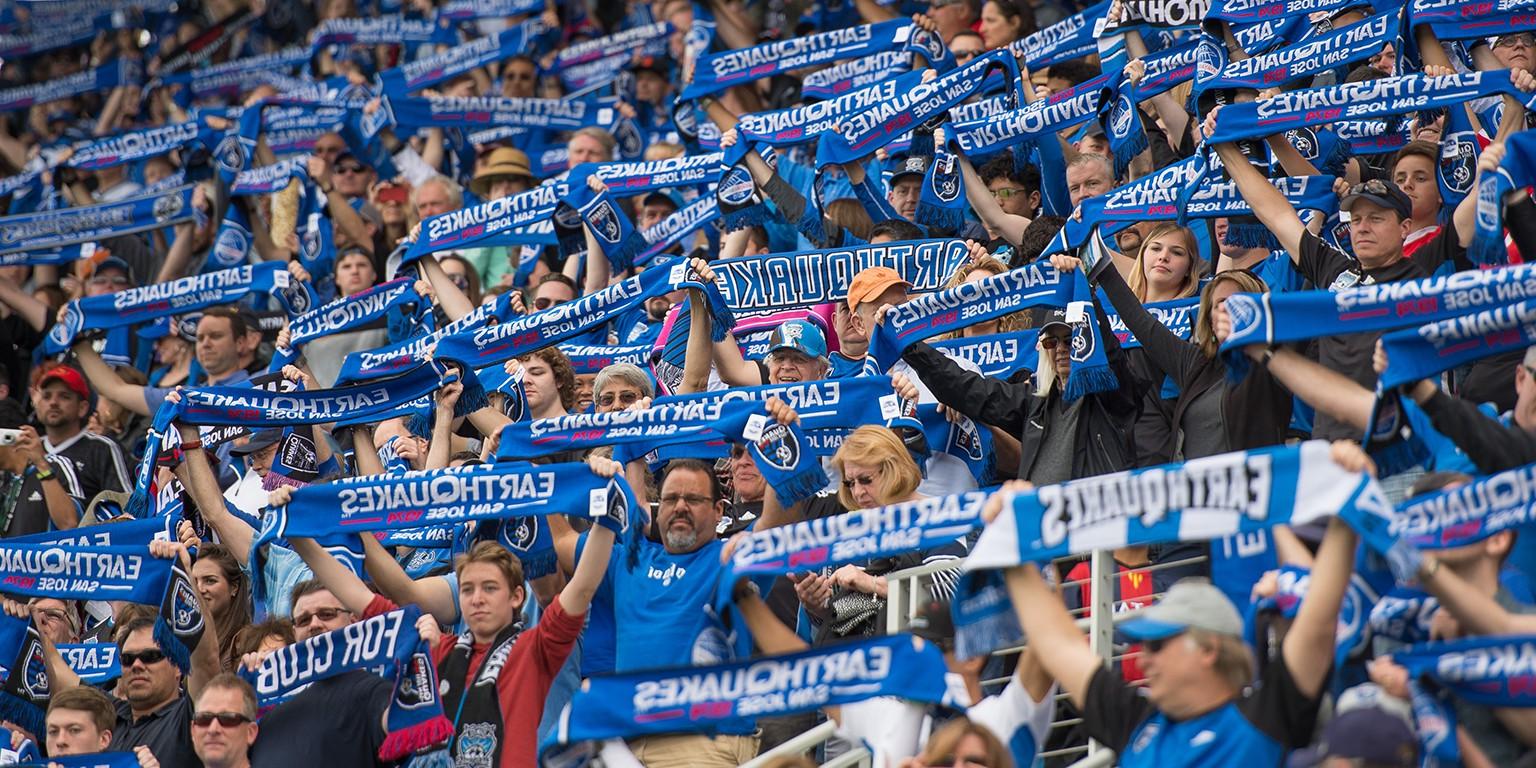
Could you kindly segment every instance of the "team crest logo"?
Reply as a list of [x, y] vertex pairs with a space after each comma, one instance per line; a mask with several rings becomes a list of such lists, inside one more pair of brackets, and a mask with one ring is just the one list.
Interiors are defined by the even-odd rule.
[[183, 207], [180, 194], [169, 194], [157, 198], [153, 205], [153, 214], [158, 222], [164, 222], [179, 214]]
[[1121, 94], [1117, 99], [1111, 111], [1108, 129], [1113, 136], [1118, 139], [1128, 136], [1131, 131], [1135, 108], [1128, 95]]
[[1236, 294], [1228, 297], [1224, 306], [1231, 319], [1232, 325], [1231, 336], [1245, 336], [1255, 330], [1262, 320], [1258, 300], [1254, 297], [1240, 294]]
[[971, 461], [980, 461], [984, 459], [980, 435], [974, 423], [968, 418], [962, 418], [952, 423], [951, 432], [953, 446], [961, 450]]
[[[1490, 231], [1498, 229], [1500, 224], [1499, 219], [1501, 204], [1498, 185], [1491, 176], [1479, 186], [1475, 209], [1476, 225], [1479, 229]], [[74, 308], [74, 303], [68, 306]], [[1501, 169], [1497, 173], [1504, 173]]]
[[306, 229], [301, 238], [301, 248], [308, 259], [313, 260], [318, 257], [321, 247], [321, 234], [317, 226], [311, 226]]
[[719, 183], [717, 194], [719, 201], [727, 205], [739, 206], [747, 204], [751, 199], [755, 191], [755, 185], [750, 175], [746, 169], [739, 167], [733, 167], [728, 170]]
[[293, 283], [279, 290], [280, 297], [287, 307], [290, 315], [299, 315], [308, 312], [312, 306], [311, 296], [307, 288], [302, 283]]
[[617, 141], [621, 155], [625, 157], [638, 157], [644, 152], [644, 142], [637, 127], [631, 120], [626, 119], [618, 122], [614, 127], [614, 136]]
[[526, 403], [520, 391], [516, 391], [507, 394], [502, 406], [503, 413], [514, 422], [521, 422], [526, 420]]
[[1303, 127], [1286, 132], [1286, 138], [1305, 159], [1312, 160], [1318, 159], [1319, 145], [1315, 132], [1310, 128]]
[[80, 333], [83, 328], [83, 316], [76, 302], [72, 301], [65, 306], [64, 314], [57, 324], [50, 330], [49, 335], [54, 344], [60, 347], [67, 347], [73, 338]]
[[1440, 178], [1447, 188], [1457, 194], [1464, 195], [1470, 192], [1475, 173], [1475, 167], [1477, 156], [1476, 146], [1468, 133], [1457, 133], [1443, 143], [1442, 155], [1439, 164]]
[[213, 257], [216, 263], [226, 268], [235, 266], [244, 261], [250, 246], [250, 241], [246, 234], [233, 227], [229, 227], [221, 230], [213, 249]]
[[576, 229], [580, 228], [582, 223], [580, 215], [575, 209], [562, 203], [556, 206], [554, 217], [556, 226], [565, 229]]
[[204, 621], [197, 595], [184, 575], [178, 571], [172, 583], [172, 589], [170, 610], [171, 628], [176, 635], [186, 637], [203, 631]]
[[238, 137], [233, 135], [227, 135], [219, 143], [214, 151], [214, 157], [221, 170], [230, 173], [237, 173], [245, 167], [245, 154]]
[[940, 201], [946, 203], [954, 202], [959, 196], [960, 190], [959, 178], [954, 172], [954, 160], [950, 155], [936, 161], [937, 165], [933, 178], [933, 192]]
[[679, 105], [673, 112], [673, 122], [679, 132], [690, 139], [698, 137], [698, 126], [697, 117], [691, 104], [684, 103]]
[[615, 477], [607, 486], [608, 501], [605, 516], [609, 519], [616, 521], [621, 530], [626, 530], [628, 526], [628, 520], [630, 505], [628, 497], [624, 492]]
[[505, 533], [508, 547], [518, 552], [527, 552], [532, 549], [538, 537], [539, 527], [538, 518], [530, 517], [522, 517], [512, 521], [511, 525], [504, 524], [502, 529]]
[[409, 710], [431, 705], [436, 702], [431, 679], [431, 661], [427, 654], [418, 652], [412, 655], [408, 663], [408, 673], [400, 676], [400, 681], [397, 687], [396, 701], [400, 707]]
[[594, 232], [604, 239], [607, 243], [616, 244], [621, 240], [622, 227], [618, 218], [619, 214], [613, 207], [611, 203], [605, 200], [593, 208], [588, 215], [588, 220]]
[[[1096, 344], [1095, 335], [1085, 323], [1073, 328], [1071, 344], [1072, 348], [1070, 358], [1075, 363], [1082, 363], [1087, 361], [1096, 353]], [[1092, 322], [1091, 318], [1088, 322]]]
[[1196, 48], [1196, 79], [1198, 83], [1215, 78], [1224, 65], [1224, 56], [1222, 50], [1211, 36], [1204, 36]]
[[791, 471], [798, 465], [801, 453], [799, 442], [791, 427], [774, 422], [765, 426], [762, 435], [756, 442], [756, 446], [762, 459], [768, 462], [772, 467], [785, 472]]
[[22, 682], [24, 690], [28, 697], [35, 701], [46, 700], [50, 694], [50, 682], [47, 672], [47, 668], [40, 642], [34, 637], [29, 634], [26, 658], [22, 671], [23, 677]]
[[302, 470], [312, 470], [318, 466], [316, 450], [312, 441], [296, 433], [290, 433], [282, 446], [281, 465], [291, 468]]
[[923, 52], [924, 56], [931, 61], [937, 61], [943, 58], [946, 52], [945, 47], [939, 37], [924, 29], [919, 28], [914, 31], [912, 38], [912, 44]]
[[458, 768], [490, 768], [496, 752], [497, 740], [494, 725], [487, 723], [472, 723], [464, 726], [463, 733], [459, 736], [456, 747], [454, 765]]

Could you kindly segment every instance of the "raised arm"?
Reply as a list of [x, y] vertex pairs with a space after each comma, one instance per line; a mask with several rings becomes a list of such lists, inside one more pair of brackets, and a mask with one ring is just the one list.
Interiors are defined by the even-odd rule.
[[[1020, 625], [1029, 639], [1029, 644], [1047, 674], [1061, 682], [1073, 704], [1080, 709], [1085, 706], [1089, 683], [1102, 664], [1077, 626], [1060, 598], [1047, 583], [1035, 565], [1010, 568], [1006, 574], [1007, 587]], [[1001, 493], [994, 496], [987, 506], [1000, 505]]]
[[80, 367], [96, 393], [141, 416], [152, 416], [145, 393], [145, 388], [125, 382], [104, 362], [90, 341], [82, 340], [76, 342], [72, 347]]
[[[242, 566], [248, 566], [251, 547], [256, 533], [251, 526], [229, 512], [206, 452], [202, 450], [185, 450], [183, 460], [175, 469], [175, 473], [205, 521]], [[199, 432], [195, 426], [176, 422], [183, 445], [194, 444], [199, 441]], [[262, 578], [258, 572], [252, 578]], [[176, 392], [169, 397], [179, 397]]]
[[[580, 558], [569, 581], [559, 594], [558, 599], [564, 612], [572, 616], [579, 616], [585, 613], [603, 581], [611, 555], [615, 538], [614, 531], [603, 525], [594, 525], [588, 534], [587, 541]], [[588, 464], [598, 476], [611, 478], [623, 469], [617, 461], [600, 457], [589, 457]]]
[[[1233, 143], [1222, 143], [1214, 146], [1228, 173], [1260, 222], [1264, 224], [1291, 255], [1293, 261], [1299, 264], [1301, 257], [1301, 245], [1305, 227], [1294, 208], [1266, 177], [1250, 164], [1246, 156]], [[1214, 129], [1219, 109], [1213, 109], [1204, 126], [1208, 136]]]
[[376, 537], [365, 533], [359, 537], [363, 544], [365, 569], [381, 593], [399, 605], [415, 604], [441, 623], [451, 625], [457, 622], [459, 618], [457, 603], [447, 580], [441, 576], [429, 576], [419, 580], [410, 577]]
[[[1358, 538], [1353, 530], [1339, 518], [1332, 518], [1315, 558], [1306, 595], [1282, 643], [1282, 657], [1299, 691], [1312, 699], [1320, 695], [1332, 670], [1338, 618], [1341, 604], [1352, 575]], [[1341, 440], [1333, 443], [1333, 460], [1346, 469], [1375, 473], [1374, 464], [1356, 442]]]
[[[685, 362], [682, 381], [677, 394], [687, 394], [707, 391], [709, 374], [711, 368], [711, 355], [714, 344], [712, 340], [712, 319], [703, 291], [696, 288], [689, 288], [687, 293], [690, 307], [689, 335], [685, 353]], [[703, 259], [694, 258], [691, 265], [703, 283], [713, 283], [715, 279], [714, 273]]]
[[[958, 152], [954, 155], [961, 171], [967, 198], [980, 220], [1008, 242], [1016, 246], [1022, 245], [1024, 230], [1032, 223], [1030, 218], [1005, 212], [994, 197], [967, 157]], [[938, 129], [934, 138], [936, 143], [943, 141], [943, 129]]]

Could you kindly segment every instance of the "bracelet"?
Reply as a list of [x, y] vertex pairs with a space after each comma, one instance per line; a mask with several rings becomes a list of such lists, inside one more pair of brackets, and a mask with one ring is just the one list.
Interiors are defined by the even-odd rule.
[[43, 482], [57, 478], [56, 472], [51, 468], [34, 469], [34, 475], [38, 481]]
[[1426, 582], [1437, 574], [1442, 564], [1438, 558], [1431, 557], [1421, 564], [1420, 569], [1420, 583]]
[[1276, 347], [1273, 345], [1268, 345], [1264, 350], [1260, 359], [1260, 363], [1263, 367], [1268, 368], [1276, 353]]
[[203, 443], [200, 438], [193, 440], [182, 442], [180, 446], [182, 450], [200, 450], [204, 448]]

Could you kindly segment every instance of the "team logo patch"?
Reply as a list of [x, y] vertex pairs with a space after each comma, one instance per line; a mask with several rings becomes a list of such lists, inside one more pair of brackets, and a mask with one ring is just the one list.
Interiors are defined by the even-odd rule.
[[920, 49], [929, 61], [937, 61], [943, 58], [946, 51], [941, 39], [936, 35], [922, 28], [917, 28], [911, 39], [912, 45]]
[[395, 699], [399, 706], [408, 710], [433, 705], [436, 701], [432, 685], [431, 660], [425, 653], [414, 653], [408, 663], [408, 673], [400, 676]]
[[1440, 179], [1445, 186], [1457, 194], [1464, 195], [1471, 191], [1477, 156], [1476, 146], [1469, 133], [1456, 133], [1442, 144], [1442, 153], [1439, 165]]
[[502, 527], [508, 547], [513, 550], [526, 553], [532, 549], [537, 539], [539, 530], [539, 519], [532, 517], [522, 517], [512, 521], [507, 521]]
[[[1075, 363], [1083, 363], [1089, 360], [1096, 352], [1096, 345], [1095, 336], [1085, 322], [1073, 328], [1071, 344], [1072, 348], [1070, 358]], [[1088, 322], [1092, 322], [1091, 318]]]
[[178, 572], [173, 580], [171, 599], [171, 628], [176, 635], [186, 637], [203, 631], [204, 621], [197, 595], [184, 575]]
[[616, 244], [621, 240], [622, 227], [618, 217], [620, 215], [609, 201], [603, 200], [593, 207], [587, 215], [587, 219], [595, 233], [611, 244]]
[[554, 217], [556, 226], [565, 229], [579, 229], [582, 223], [580, 215], [578, 211], [571, 207], [562, 203], [556, 206]]
[[221, 230], [213, 249], [213, 258], [216, 263], [226, 268], [233, 267], [243, 262], [249, 250], [250, 244], [249, 238], [245, 233], [234, 227], [229, 227]]
[[299, 283], [294, 283], [279, 290], [279, 296], [288, 308], [288, 313], [292, 316], [303, 314], [311, 310], [312, 304], [310, 293], [304, 285]]
[[153, 214], [158, 222], [163, 222], [179, 214], [183, 208], [183, 204], [179, 194], [169, 194], [157, 198], [153, 205]]
[[630, 505], [629, 499], [616, 479], [612, 479], [607, 487], [608, 499], [606, 511], [606, 517], [617, 522], [620, 529], [624, 530], [628, 528], [628, 520]]
[[22, 682], [26, 695], [34, 701], [46, 700], [50, 694], [50, 682], [47, 672], [47, 668], [40, 642], [29, 633], [27, 641], [28, 646], [25, 656], [26, 660], [21, 671], [23, 676]]
[[214, 157], [221, 170], [230, 173], [237, 173], [244, 169], [246, 157], [238, 137], [233, 135], [227, 135], [219, 143], [214, 151]]
[[76, 302], [70, 302], [66, 306], [62, 317], [54, 327], [50, 330], [49, 335], [55, 344], [62, 347], [67, 347], [72, 339], [83, 329], [84, 318]]
[[785, 425], [774, 422], [765, 426], [762, 434], [755, 444], [761, 459], [768, 462], [772, 467], [785, 472], [791, 471], [798, 465], [801, 453], [799, 442], [791, 428]]
[[1305, 159], [1314, 160], [1318, 157], [1319, 143], [1316, 134], [1311, 128], [1303, 127], [1286, 132], [1286, 138]]
[[933, 176], [932, 191], [939, 200], [945, 203], [950, 203], [958, 199], [960, 192], [960, 185], [959, 178], [954, 172], [952, 158], [948, 157], [942, 159]]
[[1255, 330], [1261, 321], [1261, 314], [1257, 298], [1250, 296], [1236, 294], [1228, 297], [1224, 305], [1232, 323], [1231, 336], [1245, 336]]
[[960, 449], [971, 461], [980, 461], [984, 459], [980, 435], [974, 423], [968, 418], [961, 418], [951, 424], [952, 445]]
[[497, 741], [494, 725], [487, 723], [465, 724], [456, 744], [454, 765], [458, 768], [490, 768], [496, 751]]
[[1111, 110], [1108, 130], [1117, 140], [1130, 135], [1135, 108], [1128, 95], [1121, 94], [1117, 100]]
[[614, 128], [614, 136], [617, 141], [621, 155], [625, 157], [638, 157], [644, 152], [644, 141], [638, 129], [632, 121], [625, 119], [617, 123]]
[[720, 202], [727, 205], [738, 206], [747, 204], [751, 199], [755, 191], [755, 185], [750, 175], [746, 169], [739, 167], [733, 167], [720, 179], [717, 195]]

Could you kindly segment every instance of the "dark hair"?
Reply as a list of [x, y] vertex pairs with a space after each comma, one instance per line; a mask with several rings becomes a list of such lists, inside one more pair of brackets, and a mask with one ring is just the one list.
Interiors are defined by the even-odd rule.
[[238, 338], [247, 334], [250, 329], [243, 315], [235, 308], [228, 306], [214, 306], [203, 311], [203, 317], [220, 317], [227, 318], [231, 324], [232, 335]]
[[677, 471], [690, 471], [704, 474], [710, 481], [712, 501], [719, 501], [725, 498], [724, 487], [712, 464], [698, 459], [686, 458], [682, 458], [669, 461], [663, 471], [660, 481], [657, 486], [658, 490], [665, 485], [666, 479]]
[[977, 169], [977, 173], [984, 183], [989, 184], [996, 179], [1003, 178], [1013, 182], [1023, 184], [1022, 180], [1015, 170], [1013, 154], [1011, 150], [1004, 150], [985, 162]]
[[299, 582], [292, 587], [290, 593], [290, 611], [292, 610], [292, 606], [297, 603], [300, 598], [307, 595], [321, 591], [330, 591], [328, 587], [319, 579], [312, 578]]
[[1440, 153], [1438, 144], [1422, 140], [1412, 140], [1407, 143], [1393, 155], [1389, 167], [1395, 171], [1396, 166], [1405, 158], [1411, 156], [1420, 156], [1429, 160], [1432, 168], [1438, 165]]
[[1409, 498], [1413, 498], [1439, 492], [1454, 484], [1463, 484], [1472, 482], [1474, 478], [1466, 473], [1451, 471], [1439, 471], [1422, 474], [1412, 485], [1409, 494]]
[[1090, 63], [1084, 59], [1074, 59], [1049, 65], [1047, 77], [1065, 80], [1074, 86], [1098, 76], [1101, 72], [1098, 66]]
[[49, 712], [60, 709], [84, 712], [90, 715], [93, 722], [98, 731], [109, 732], [114, 730], [116, 723], [116, 711], [112, 701], [105, 693], [94, 687], [84, 685], [56, 692], [50, 697], [47, 708]]
[[998, 11], [1007, 19], [1018, 23], [1018, 30], [1015, 39], [1023, 39], [1038, 30], [1033, 9], [1030, 6], [1028, 0], [986, 0], [997, 6]]
[[1371, 64], [1365, 64], [1350, 71], [1345, 80], [1345, 84], [1369, 81], [1388, 77], [1389, 73], [1385, 72]]
[[0, 428], [11, 429], [19, 428], [27, 423], [27, 419], [23, 406], [17, 401], [11, 398], [0, 398]]
[[538, 281], [534, 287], [534, 293], [537, 293], [537, 289], [545, 284], [552, 283], [560, 283], [570, 288], [575, 295], [579, 297], [582, 294], [580, 289], [572, 278], [560, 272], [552, 272], [545, 275]]
[[208, 561], [215, 563], [230, 586], [232, 600], [227, 614], [216, 617], [219, 633], [220, 658], [225, 669], [233, 669], [240, 657], [235, 651], [235, 639], [240, 630], [251, 622], [251, 593], [248, 580], [235, 555], [229, 548], [217, 543], [205, 543], [198, 553], [197, 562]]
[[265, 637], [276, 636], [282, 639], [285, 645], [293, 644], [296, 640], [292, 619], [277, 617], [270, 617], [262, 622], [249, 624], [240, 630], [235, 636], [234, 647], [238, 658], [258, 649]]
[[1012, 266], [1019, 266], [1036, 260], [1051, 241], [1066, 223], [1065, 217], [1044, 215], [1035, 217], [1022, 233], [1021, 242]]
[[[153, 636], [156, 620], [150, 616], [140, 615], [135, 615], [118, 625], [114, 631], [114, 641], [121, 648], [126, 642], [129, 636], [135, 632], [146, 629], [150, 630]], [[155, 645], [159, 645], [158, 638]]]
[[897, 219], [893, 219], [876, 223], [869, 231], [870, 240], [883, 236], [888, 236], [897, 241], [917, 240], [925, 238], [924, 232], [916, 225], [906, 221]]
[[555, 378], [562, 406], [568, 411], [576, 405], [576, 380], [573, 367], [567, 356], [555, 346], [542, 348], [520, 358], [520, 360], [526, 360], [530, 357], [538, 358], [549, 366]]

